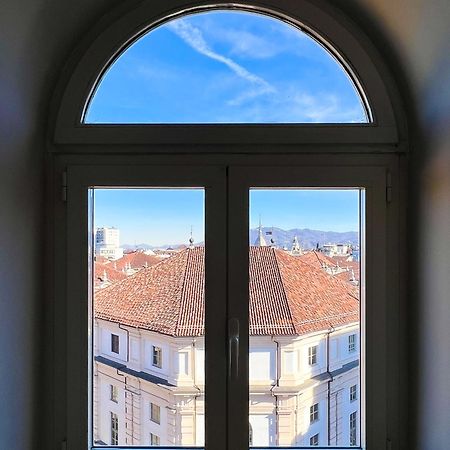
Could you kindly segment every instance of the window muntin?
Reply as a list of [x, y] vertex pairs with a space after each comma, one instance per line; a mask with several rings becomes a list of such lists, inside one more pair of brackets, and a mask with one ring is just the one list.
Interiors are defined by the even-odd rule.
[[368, 123], [367, 115], [359, 94], [349, 75], [331, 54], [311, 36], [284, 21], [265, 15], [244, 11], [216, 10], [192, 14], [174, 19], [150, 31], [133, 43], [112, 63], [98, 83], [88, 103], [83, 121], [88, 124], [213, 123]]

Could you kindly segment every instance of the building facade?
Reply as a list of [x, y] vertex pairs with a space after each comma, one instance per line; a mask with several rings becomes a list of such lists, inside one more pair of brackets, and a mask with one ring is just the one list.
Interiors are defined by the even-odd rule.
[[[357, 445], [359, 441], [360, 388], [359, 375], [359, 303], [354, 285], [342, 281], [286, 252], [272, 248], [252, 247], [250, 253], [250, 285], [249, 416], [250, 444], [254, 446], [296, 446]], [[94, 436], [96, 442], [115, 445], [203, 445], [205, 408], [203, 302], [203, 248], [189, 248], [96, 293], [94, 331]]]
[[110, 228], [106, 227], [100, 227], [96, 229], [95, 236], [95, 252], [96, 256], [102, 257], [113, 260], [116, 260], [123, 257], [123, 248], [120, 247], [120, 230], [114, 227]]

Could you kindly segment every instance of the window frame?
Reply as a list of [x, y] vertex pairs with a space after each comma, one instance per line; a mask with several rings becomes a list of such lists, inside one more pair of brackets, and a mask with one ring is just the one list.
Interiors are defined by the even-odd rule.
[[309, 413], [310, 419], [310, 424], [317, 422], [319, 419], [319, 404], [318, 402], [310, 406], [310, 415]]
[[110, 384], [110, 401], [111, 401], [117, 404], [118, 403], [119, 389], [116, 384]]
[[111, 444], [112, 446], [117, 445], [118, 445], [119, 439], [119, 419], [117, 414], [113, 412], [110, 412], [110, 426]]
[[[84, 237], [76, 227], [81, 221], [63, 199], [78, 195], [83, 176], [99, 168], [106, 169], [105, 157], [114, 170], [130, 165], [138, 172], [143, 164], [153, 167], [164, 165], [179, 167], [207, 166], [259, 165], [268, 167], [319, 166], [323, 168], [349, 166], [362, 168], [384, 179], [383, 195], [389, 199], [384, 218], [383, 249], [386, 270], [382, 272], [381, 304], [368, 313], [376, 320], [380, 319], [380, 329], [368, 338], [369, 349], [389, 348], [383, 343], [390, 341], [389, 352], [382, 356], [382, 365], [369, 373], [369, 378], [383, 380], [383, 389], [370, 392], [369, 404], [373, 398], [380, 411], [373, 422], [371, 432], [378, 440], [367, 445], [369, 450], [392, 445], [394, 449], [406, 440], [407, 430], [404, 415], [400, 414], [407, 399], [405, 383], [399, 381], [406, 377], [406, 337], [406, 318], [405, 293], [405, 234], [398, 231], [407, 229], [405, 221], [406, 176], [408, 144], [406, 120], [399, 91], [381, 53], [358, 26], [333, 7], [304, 0], [268, 0], [267, 8], [280, 17], [287, 16], [301, 23], [317, 36], [324, 36], [343, 54], [356, 73], [374, 111], [374, 123], [367, 126], [335, 125], [293, 126], [289, 125], [223, 126], [80, 126], [77, 118], [95, 80], [117, 52], [149, 24], [156, 24], [168, 17], [190, 10], [193, 5], [177, 0], [170, 5], [145, 3], [137, 6], [122, 5], [90, 31], [66, 65], [56, 90], [49, 123], [47, 204], [49, 212], [47, 235], [49, 262], [53, 275], [47, 282], [50, 312], [47, 318], [52, 337], [47, 356], [49, 379], [47, 402], [52, 414], [51, 424], [46, 430], [50, 447], [60, 447], [62, 442], [74, 448], [83, 448], [83, 436], [88, 428], [83, 413], [86, 404], [87, 356], [84, 346], [87, 333], [83, 307], [71, 301], [80, 299], [70, 289], [84, 277], [76, 263], [85, 259], [71, 241], [82, 242]], [[212, 421], [207, 425], [211, 433], [220, 434], [220, 425]], [[258, 2], [246, 1], [244, 7], [265, 11]], [[132, 178], [127, 169], [115, 178], [117, 182]], [[214, 339], [220, 341], [227, 332], [219, 327]], [[389, 386], [384, 382], [387, 372], [391, 374]], [[213, 394], [220, 398], [227, 395], [222, 392]], [[218, 444], [225, 450], [226, 439]], [[86, 200], [76, 200], [85, 207]], [[65, 359], [53, 355], [70, 355]], [[225, 368], [226, 362], [221, 360], [220, 367]], [[198, 3], [199, 8], [212, 6]], [[215, 6], [230, 7], [220, 3]], [[373, 360], [367, 362], [374, 368]]]
[[316, 447], [319, 446], [319, 433], [315, 433], [317, 434], [312, 435], [309, 440], [310, 441], [310, 445], [311, 447], [316, 446]]
[[162, 353], [162, 347], [156, 346], [157, 345], [152, 345], [152, 367], [155, 367], [159, 369], [162, 369], [162, 360], [163, 362]]
[[[161, 424], [161, 406], [156, 404], [152, 402], [150, 402], [150, 421], [159, 425]], [[158, 411], [158, 412], [155, 417], [154, 415], [154, 408], [158, 408], [155, 410]]]
[[356, 341], [357, 343], [357, 335], [355, 334], [350, 334], [348, 337], [348, 353], [352, 353], [356, 352], [357, 348]]
[[111, 353], [114, 353], [118, 355], [120, 354], [120, 337], [114, 333], [111, 333]]
[[317, 365], [317, 359], [318, 349], [318, 345], [313, 345], [308, 347], [308, 364], [309, 366], [313, 366]]
[[[349, 389], [349, 400], [350, 402], [354, 402], [354, 401], [358, 400], [358, 391], [357, 384], [353, 385], [351, 385]], [[352, 393], [352, 391], [353, 387], [354, 389]]]
[[[400, 117], [395, 110], [402, 106], [386, 88], [383, 78], [388, 76], [380, 54], [370, 42], [361, 40], [361, 30], [341, 18], [334, 9], [323, 4], [318, 6], [307, 0], [272, 0], [263, 6], [255, 0], [249, 0], [233, 5], [217, 2], [213, 4], [199, 3], [194, 5], [178, 0], [175, 7], [167, 5], [137, 5], [125, 14], [121, 10], [119, 19], [100, 29], [91, 45], [86, 44], [83, 54], [67, 68], [66, 79], [67, 86], [61, 96], [54, 124], [53, 139], [57, 144], [143, 144], [144, 148], [134, 150], [146, 152], [148, 143], [178, 145], [178, 151], [190, 153], [185, 144], [209, 144], [209, 148], [196, 150], [219, 153], [223, 150], [212, 144], [298, 144], [300, 132], [302, 144], [326, 144], [330, 142], [337, 144], [362, 144], [359, 151], [371, 153], [374, 149], [368, 149], [365, 144], [386, 144], [395, 146], [404, 127], [398, 123]], [[361, 96], [365, 105], [371, 109], [372, 124], [300, 124], [278, 125], [265, 124], [215, 125], [190, 124], [184, 125], [90, 125], [80, 123], [84, 109], [97, 81], [121, 50], [125, 48], [150, 29], [178, 16], [204, 11], [230, 8], [259, 12], [291, 23], [309, 34], [328, 49], [348, 72]], [[260, 154], [264, 149], [249, 146], [247, 151]], [[110, 153], [120, 151], [116, 145], [103, 151]], [[306, 151], [297, 145], [295, 152]]]

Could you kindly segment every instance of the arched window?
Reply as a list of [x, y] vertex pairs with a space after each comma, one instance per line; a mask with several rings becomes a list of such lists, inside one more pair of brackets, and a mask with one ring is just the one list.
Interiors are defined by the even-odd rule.
[[[403, 437], [398, 426], [401, 358], [399, 266], [402, 258], [398, 235], [401, 177], [400, 153], [407, 151], [404, 116], [396, 90], [380, 53], [360, 29], [333, 9], [304, 0], [282, 0], [259, 3], [196, 5], [175, 2], [141, 2], [124, 14], [122, 9], [94, 29], [69, 63], [56, 92], [50, 144], [56, 179], [61, 178], [54, 194], [63, 200], [55, 206], [55, 307], [66, 320], [55, 325], [55, 350], [67, 341], [67, 383], [54, 394], [67, 402], [67, 412], [56, 429], [65, 429], [69, 448], [145, 445], [206, 445], [207, 450], [236, 450], [252, 445], [301, 447], [306, 446], [381, 448]], [[119, 233], [114, 223], [98, 223], [102, 200], [116, 212], [102, 217], [123, 222], [132, 216], [144, 232], [152, 219], [167, 233], [179, 226], [188, 228], [186, 242], [164, 240], [165, 248], [146, 247], [120, 262]], [[352, 233], [337, 241], [326, 227], [330, 216], [341, 217], [343, 226], [352, 222]], [[322, 235], [307, 236], [306, 219], [325, 197], [321, 214], [315, 217]], [[258, 217], [272, 198], [272, 220], [285, 219], [285, 230]], [[358, 386], [358, 399], [340, 409], [341, 401], [350, 401], [349, 387]], [[109, 394], [113, 382], [119, 392], [117, 402], [110, 403]], [[121, 345], [111, 351], [112, 335]], [[95, 281], [95, 272], [102, 273], [101, 283]], [[349, 352], [349, 335], [355, 344]]]
[[105, 123], [338, 123], [368, 123], [371, 111], [352, 80], [355, 76], [341, 64], [336, 53], [291, 23], [270, 16], [236, 10], [216, 10], [179, 17], [153, 28], [128, 46], [105, 71], [95, 87], [82, 121], [88, 124]]

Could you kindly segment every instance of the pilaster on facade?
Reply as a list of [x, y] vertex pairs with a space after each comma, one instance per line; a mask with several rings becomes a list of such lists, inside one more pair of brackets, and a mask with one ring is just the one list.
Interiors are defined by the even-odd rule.
[[139, 445], [141, 442], [141, 389], [140, 382], [134, 377], [125, 377], [125, 414], [126, 444], [129, 445]]

